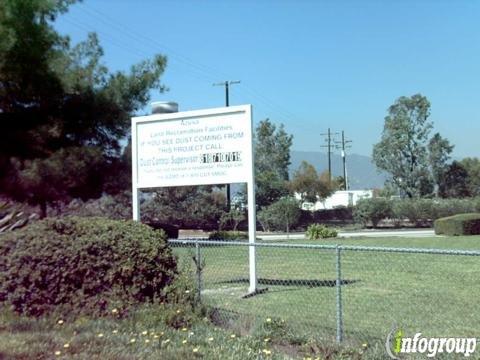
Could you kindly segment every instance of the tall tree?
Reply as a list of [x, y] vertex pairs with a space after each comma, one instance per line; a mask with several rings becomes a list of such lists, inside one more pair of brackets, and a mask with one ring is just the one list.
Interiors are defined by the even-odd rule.
[[445, 139], [437, 132], [430, 140], [428, 145], [429, 161], [431, 171], [436, 193], [437, 194], [444, 175], [448, 167], [447, 163], [450, 159], [450, 155], [455, 145], [450, 145], [449, 141]]
[[462, 165], [462, 164], [454, 160], [447, 168], [443, 175], [439, 190], [439, 196], [447, 198], [461, 198], [470, 196], [468, 185], [468, 173], [466, 169]]
[[401, 97], [389, 108], [380, 142], [374, 145], [373, 154], [373, 160], [378, 168], [387, 172], [391, 175], [391, 182], [408, 197], [417, 197], [422, 195], [422, 187], [425, 188], [424, 183], [429, 180], [424, 178], [429, 175], [428, 152], [427, 147], [432, 124], [428, 119], [430, 112], [430, 104], [426, 97], [418, 94], [409, 97]]
[[[70, 190], [82, 188], [82, 197], [97, 196], [102, 186], [84, 187], [85, 175], [97, 171], [97, 181], [101, 181], [108, 171], [117, 169], [120, 162], [120, 141], [128, 134], [131, 115], [144, 106], [152, 89], [165, 90], [159, 79], [166, 67], [166, 58], [159, 55], [133, 66], [129, 72], [110, 72], [101, 62], [103, 51], [95, 34], [89, 34], [87, 40], [75, 46], [70, 46], [69, 39], [58, 34], [53, 27], [53, 22], [75, 0], [5, 0], [0, 3], [0, 97], [0, 119], [2, 126], [0, 137], [0, 190], [18, 199], [38, 203], [45, 209], [45, 203], [68, 199], [75, 193]], [[46, 191], [34, 178], [47, 180], [57, 188]], [[88, 159], [95, 154], [95, 160], [85, 163], [80, 159], [83, 152]], [[103, 162], [102, 171], [98, 170], [98, 162]]]
[[290, 148], [292, 144], [293, 136], [286, 133], [282, 124], [278, 127], [268, 119], [260, 122], [255, 131], [255, 167], [257, 192], [256, 199], [257, 206], [265, 206], [271, 204], [287, 194], [288, 190], [286, 184], [289, 178], [288, 168], [290, 164]]
[[293, 177], [289, 184], [290, 189], [295, 193], [300, 194], [302, 201], [306, 201], [314, 203], [320, 199], [324, 199], [332, 194], [336, 189], [336, 182], [330, 180], [327, 172], [323, 176], [319, 176], [314, 166], [303, 160], [298, 169], [294, 172]]
[[468, 176], [467, 181], [468, 190], [471, 196], [480, 196], [480, 158], [465, 158], [460, 161], [461, 166], [466, 170]]
[[11, 162], [13, 166], [9, 174], [9, 183], [13, 184], [10, 194], [15, 198], [27, 201], [32, 204], [40, 205], [40, 216], [44, 218], [47, 214], [47, 204], [57, 200], [69, 201], [75, 197], [84, 200], [94, 197], [99, 197], [102, 193], [103, 170], [104, 162], [100, 150], [96, 148], [69, 147], [60, 149], [48, 157], [22, 161], [16, 159]]

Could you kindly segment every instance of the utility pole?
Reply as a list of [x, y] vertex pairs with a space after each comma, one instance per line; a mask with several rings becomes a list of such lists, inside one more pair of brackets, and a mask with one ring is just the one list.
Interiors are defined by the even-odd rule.
[[332, 149], [334, 146], [332, 143], [332, 136], [337, 135], [339, 134], [337, 133], [331, 133], [330, 128], [328, 128], [328, 132], [327, 133], [323, 133], [319, 134], [322, 136], [326, 136], [327, 145], [322, 145], [319, 147], [323, 147], [327, 148], [328, 158], [328, 165], [329, 179], [331, 182], [332, 178], [331, 159]]
[[349, 140], [345, 140], [344, 132], [342, 129], [342, 141], [340, 142], [336, 142], [337, 146], [335, 147], [338, 149], [340, 148], [339, 144], [341, 144], [342, 154], [341, 152], [343, 163], [343, 168], [344, 186], [344, 190], [348, 190], [348, 181], [347, 177], [346, 160], [346, 154], [345, 150], [351, 148], [351, 145], [347, 145], [353, 141]]
[[[235, 84], [239, 84], [241, 80], [230, 81], [226, 81], [212, 84], [214, 85], [212, 86], [224, 86], [225, 88], [225, 106], [229, 108], [229, 86]], [[227, 206], [227, 211], [230, 212], [231, 204], [230, 184], [226, 184], [226, 188]]]

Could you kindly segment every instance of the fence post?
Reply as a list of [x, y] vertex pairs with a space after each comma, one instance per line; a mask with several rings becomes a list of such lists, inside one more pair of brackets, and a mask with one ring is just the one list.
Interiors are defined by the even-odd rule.
[[341, 278], [341, 249], [338, 244], [336, 247], [336, 339], [337, 343], [341, 343], [343, 339], [343, 318], [342, 307]]
[[197, 300], [200, 304], [201, 300], [202, 279], [201, 276], [202, 269], [201, 262], [201, 258], [200, 245], [198, 241], [196, 241], [195, 244], [195, 251], [196, 249], [195, 256], [196, 269], [197, 291]]

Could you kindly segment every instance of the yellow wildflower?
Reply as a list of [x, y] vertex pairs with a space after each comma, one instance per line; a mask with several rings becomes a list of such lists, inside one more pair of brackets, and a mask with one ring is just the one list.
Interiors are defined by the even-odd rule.
[[60, 319], [60, 321], [59, 319], [57, 323], [60, 325], [61, 325], [65, 322], [64, 321]]
[[188, 330], [188, 329], [184, 327], [185, 328], [180, 329], [185, 332]]
[[263, 351], [262, 352], [266, 355], [270, 355], [271, 353], [271, 351], [267, 349], [263, 349]]
[[230, 337], [233, 339], [236, 337], [235, 333], [234, 335], [233, 333]]
[[148, 343], [146, 344], [150, 343], [150, 340], [149, 339], [145, 339], [145, 343]]
[[69, 348], [70, 347], [69, 343], [67, 343], [62, 346], [65, 348]]
[[191, 350], [195, 353], [197, 353], [199, 349], [198, 348], [194, 348]]
[[117, 334], [118, 332], [119, 331], [115, 329], [114, 331], [113, 329], [113, 334]]
[[105, 335], [103, 333], [99, 333], [97, 336], [100, 338], [101, 338]]
[[266, 338], [265, 337], [264, 342], [269, 342], [270, 340], [270, 338]]
[[113, 310], [112, 308], [112, 313], [115, 314], [119, 313], [118, 312], [118, 311], [115, 307]]
[[208, 338], [208, 341], [213, 341], [214, 339], [215, 338], [212, 337]]
[[187, 342], [187, 340], [183, 340], [182, 343], [182, 344], [186, 344]]
[[140, 334], [145, 335], [149, 334], [148, 333], [148, 331], [144, 331]]
[[271, 318], [267, 318], [266, 321], [268, 323], [270, 323], [272, 321]]
[[55, 351], [55, 355], [58, 356], [62, 355], [61, 354], [61, 351]]
[[134, 339], [133, 337], [130, 341], [130, 343], [135, 343], [136, 341], [135, 337]]

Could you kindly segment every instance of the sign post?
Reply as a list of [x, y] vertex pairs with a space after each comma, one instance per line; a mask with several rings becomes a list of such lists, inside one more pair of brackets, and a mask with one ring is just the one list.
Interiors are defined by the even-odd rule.
[[[256, 222], [255, 191], [253, 160], [253, 142], [251, 105], [244, 105], [230, 107], [144, 116], [132, 118], [132, 198], [133, 220], [140, 220], [139, 191], [144, 189], [177, 186], [200, 185], [215, 185], [237, 183], [247, 183], [249, 239], [250, 244], [254, 244], [256, 237]], [[256, 261], [255, 246], [249, 246], [249, 293], [257, 292]]]

